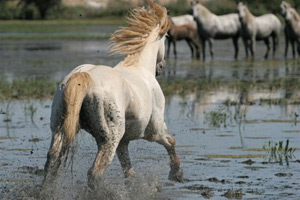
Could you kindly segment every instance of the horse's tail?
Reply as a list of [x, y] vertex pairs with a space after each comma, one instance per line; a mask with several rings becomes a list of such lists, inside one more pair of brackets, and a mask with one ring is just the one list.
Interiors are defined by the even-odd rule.
[[88, 93], [92, 84], [92, 80], [90, 76], [87, 72], [79, 72], [72, 74], [66, 85], [63, 98], [65, 106], [65, 113], [63, 125], [64, 139], [64, 145], [67, 145], [74, 141], [77, 131], [78, 133], [79, 127], [79, 117], [82, 104], [84, 99]]

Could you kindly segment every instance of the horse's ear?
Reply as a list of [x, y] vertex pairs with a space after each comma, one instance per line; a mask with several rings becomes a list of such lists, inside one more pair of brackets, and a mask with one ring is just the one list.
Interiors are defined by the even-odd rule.
[[199, 0], [191, 0], [189, 1], [191, 6], [193, 6], [199, 3]]

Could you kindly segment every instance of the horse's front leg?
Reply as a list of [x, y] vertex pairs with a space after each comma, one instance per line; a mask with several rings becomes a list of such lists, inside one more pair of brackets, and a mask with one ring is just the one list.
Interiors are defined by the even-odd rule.
[[252, 58], [253, 60], [255, 56], [256, 41], [256, 36], [252, 36], [251, 39], [250, 50]]
[[238, 37], [236, 36], [232, 38], [234, 46], [235, 52], [234, 58], [237, 59], [239, 51], [238, 42]]
[[118, 146], [117, 151], [117, 155], [124, 173], [126, 179], [127, 178], [134, 177], [134, 171], [132, 167], [129, 155], [128, 147], [129, 141], [121, 141], [119, 145]]
[[157, 142], [160, 143], [166, 148], [170, 158], [170, 169], [171, 167], [169, 174], [169, 180], [180, 182], [183, 182], [183, 173], [180, 167], [180, 162], [177, 155], [175, 147], [176, 143], [175, 139], [170, 135], [167, 132], [164, 138], [161, 138], [163, 139]]
[[194, 56], [194, 52], [192, 44], [192, 43], [193, 42], [188, 39], [186, 39], [186, 41], [189, 47], [190, 47], [191, 53], [191, 57], [193, 60]]
[[209, 38], [208, 41], [209, 42], [210, 54], [213, 60], [214, 57], [214, 53], [213, 44], [213, 39], [211, 38]]
[[270, 48], [269, 38], [265, 38], [267, 39], [264, 39], [264, 41], [267, 47], [267, 50], [264, 57], [266, 60], [268, 57], [268, 55]]
[[175, 59], [177, 59], [177, 55], [176, 46], [176, 39], [175, 39], [172, 41], [173, 43], [174, 50], [173, 48]]
[[[151, 136], [149, 137], [144, 138], [149, 141], [154, 141], [164, 146], [166, 149], [169, 155], [170, 159], [170, 165], [169, 180], [180, 182], [183, 182], [183, 173], [180, 167], [180, 162], [177, 155], [175, 147], [176, 146], [176, 142], [174, 138], [167, 132], [167, 128], [164, 122], [160, 123], [154, 119], [155, 118], [154, 116], [148, 130], [147, 132]], [[155, 133], [150, 133], [150, 131], [155, 131]]]
[[247, 38], [244, 37], [242, 38], [245, 50], [246, 57], [248, 60], [248, 51], [249, 45], [248, 47], [248, 42]]
[[167, 37], [167, 45], [168, 43], [167, 50], [167, 58], [169, 58], [170, 48], [171, 42], [171, 38], [169, 37], [171, 36]]
[[203, 60], [207, 59], [206, 58], [205, 54], [206, 52], [205, 53], [206, 49], [205, 42], [205, 38], [201, 37], [202, 53]]
[[285, 54], [284, 52], [285, 59], [287, 56], [289, 43], [289, 39], [287, 35], [285, 35]]
[[289, 40], [291, 41], [292, 49], [293, 58], [295, 58], [295, 47], [294, 40]]
[[298, 56], [300, 56], [300, 41], [298, 40], [296, 41], [297, 45], [297, 48]]
[[274, 57], [278, 46], [279, 40], [279, 39], [278, 35], [274, 35], [272, 36], [273, 46], [273, 59]]

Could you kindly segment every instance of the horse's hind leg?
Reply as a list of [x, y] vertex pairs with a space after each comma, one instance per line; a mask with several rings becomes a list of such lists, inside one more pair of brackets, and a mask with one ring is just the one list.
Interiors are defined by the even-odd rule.
[[54, 98], [52, 105], [51, 114], [51, 124], [52, 138], [49, 151], [48, 150], [47, 159], [44, 169], [45, 169], [45, 173], [44, 178], [43, 185], [53, 183], [58, 172], [58, 170], [62, 162], [65, 158], [66, 151], [67, 151], [66, 147], [64, 147], [63, 142], [64, 137], [61, 128], [62, 122], [63, 124], [62, 116], [64, 115], [63, 94], [63, 90], [58, 90], [55, 95]]
[[192, 37], [191, 39], [191, 43], [192, 43], [196, 50], [196, 58], [199, 59], [200, 59], [200, 54], [199, 50], [200, 46], [199, 47], [200, 43], [197, 42], [195, 38], [196, 37]]
[[45, 173], [44, 178], [43, 185], [52, 184], [55, 180], [60, 166], [65, 159], [66, 148], [64, 147], [63, 146], [63, 135], [61, 131], [58, 131], [53, 134], [50, 148], [47, 155], [47, 160], [45, 164]]
[[108, 139], [109, 138], [103, 138], [100, 140], [96, 140], [97, 142], [98, 148], [98, 152], [94, 161], [93, 165], [90, 169], [88, 173], [88, 184], [91, 189], [94, 189], [97, 184], [97, 182], [111, 162], [115, 154], [115, 152], [119, 142], [118, 137], [116, 139], [112, 138]]
[[127, 141], [121, 141], [118, 146], [117, 151], [117, 155], [124, 173], [124, 174], [126, 178], [135, 176], [134, 175], [134, 171], [131, 164], [129, 155], [128, 146], [129, 142]]
[[[99, 103], [99, 114], [93, 116], [95, 117], [89, 119], [89, 123], [92, 131], [91, 132], [97, 143], [98, 151], [92, 167], [89, 169], [88, 176], [88, 183], [89, 187], [93, 189], [97, 183], [97, 182], [111, 162], [114, 156], [119, 143], [123, 136], [125, 131], [125, 125], [124, 118], [120, 111], [115, 107], [113, 101], [109, 101], [110, 103], [106, 105], [106, 104]], [[90, 113], [95, 113], [95, 108], [91, 108]]]
[[270, 48], [269, 38], [265, 38], [267, 39], [264, 39], [264, 41], [267, 47], [267, 49], [266, 53], [264, 57], [266, 60], [268, 57], [268, 55]]

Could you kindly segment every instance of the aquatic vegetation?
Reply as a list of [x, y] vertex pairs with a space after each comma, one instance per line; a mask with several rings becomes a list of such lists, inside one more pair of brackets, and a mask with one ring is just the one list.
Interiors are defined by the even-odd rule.
[[11, 122], [12, 120], [13, 113], [11, 111], [9, 107], [10, 107], [11, 99], [7, 102], [6, 109], [6, 110], [4, 113], [2, 110], [2, 114], [6, 115], [5, 116], [3, 122]]
[[11, 82], [5, 79], [1, 79], [0, 82], [0, 101], [6, 101], [10, 99], [24, 99], [28, 98], [32, 99], [39, 98], [48, 98], [53, 96], [54, 95], [57, 84], [55, 81], [50, 80], [46, 79], [31, 78], [28, 78], [24, 79], [18, 79], [11, 81]]
[[215, 111], [205, 112], [205, 121], [208, 122], [209, 126], [212, 127], [220, 128], [222, 125], [225, 129], [229, 124], [229, 120], [228, 122], [229, 117], [228, 113], [225, 107], [221, 106]]
[[267, 146], [266, 143], [263, 147], [267, 152], [267, 157], [269, 161], [270, 162], [274, 161], [280, 163], [278, 164], [283, 165], [283, 159], [287, 165], [288, 167], [289, 165], [289, 159], [295, 158], [293, 153], [295, 152], [296, 148], [289, 147], [289, 139], [287, 139], [285, 144], [285, 146], [283, 141], [276, 142], [272, 143], [273, 142], [269, 141]]
[[25, 117], [27, 115], [29, 115], [32, 123], [34, 123], [34, 116], [37, 110], [37, 107], [33, 105], [34, 104], [29, 102], [28, 105], [25, 105], [24, 108]]
[[245, 158], [262, 158], [266, 155], [260, 154], [255, 154], [239, 155], [233, 155], [227, 154], [229, 155], [223, 154], [225, 155], [221, 154], [208, 154], [204, 155], [205, 157], [210, 158], [230, 158], [234, 159]]
[[244, 109], [242, 108], [240, 104], [238, 104], [234, 106], [234, 110], [233, 112], [229, 105], [226, 106], [222, 105], [221, 105], [215, 110], [203, 113], [205, 114], [205, 122], [208, 122], [209, 126], [212, 127], [216, 128], [220, 128], [221, 126], [225, 128], [231, 125], [239, 125], [239, 129], [241, 133], [241, 123], [244, 122], [246, 117], [246, 113]]

